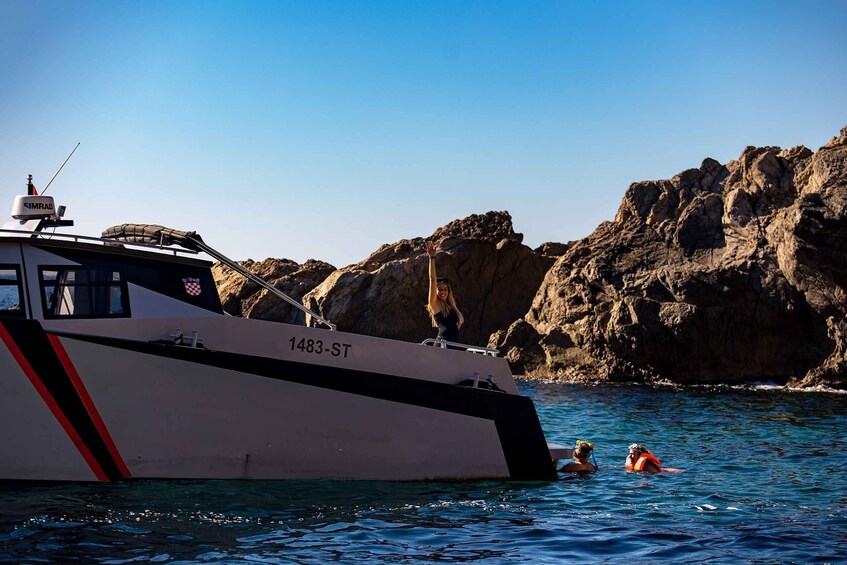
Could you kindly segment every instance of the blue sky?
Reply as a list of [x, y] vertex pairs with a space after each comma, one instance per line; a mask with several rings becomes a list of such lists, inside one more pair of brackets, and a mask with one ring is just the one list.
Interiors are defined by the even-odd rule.
[[74, 231], [93, 235], [118, 222], [156, 223], [199, 232], [209, 244], [235, 259], [275, 257], [325, 260], [339, 267], [361, 260], [384, 243], [426, 235], [454, 219], [491, 210], [508, 210], [528, 245], [579, 239], [613, 216], [630, 182], [670, 177], [711, 157], [723, 163], [736, 158], [746, 145], [808, 146], [816, 151], [847, 123], [847, 2], [747, 2], [345, 1], [235, 2], [213, 1], [0, 1], [0, 184], [8, 202], [23, 190], [28, 173], [43, 187], [78, 141], [81, 145], [49, 191], [76, 222]]

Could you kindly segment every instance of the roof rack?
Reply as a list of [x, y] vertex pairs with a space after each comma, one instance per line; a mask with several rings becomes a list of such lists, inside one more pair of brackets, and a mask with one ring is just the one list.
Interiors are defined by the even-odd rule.
[[[55, 238], [64, 240], [75, 241], [98, 242], [108, 246], [116, 246], [115, 240], [101, 237], [86, 236], [56, 232], [50, 232], [22, 230], [0, 229], [0, 233], [6, 233], [38, 239], [50, 240]], [[199, 251], [190, 249], [169, 247], [169, 245], [139, 242], [122, 241], [121, 244], [142, 248], [156, 250], [174, 254], [197, 255]]]

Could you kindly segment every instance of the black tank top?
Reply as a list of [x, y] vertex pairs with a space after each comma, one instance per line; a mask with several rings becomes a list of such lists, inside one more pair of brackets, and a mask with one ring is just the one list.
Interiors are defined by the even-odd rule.
[[435, 314], [434, 316], [438, 329], [438, 333], [437, 338], [453, 342], [458, 342], [459, 338], [458, 329], [458, 316], [455, 310], [451, 309], [449, 313], [445, 315], [443, 311]]

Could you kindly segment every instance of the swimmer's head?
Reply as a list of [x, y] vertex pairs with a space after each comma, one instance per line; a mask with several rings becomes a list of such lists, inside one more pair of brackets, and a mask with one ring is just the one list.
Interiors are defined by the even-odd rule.
[[577, 440], [574, 450], [574, 455], [582, 459], [587, 459], [593, 451], [594, 445], [591, 443], [584, 440]]

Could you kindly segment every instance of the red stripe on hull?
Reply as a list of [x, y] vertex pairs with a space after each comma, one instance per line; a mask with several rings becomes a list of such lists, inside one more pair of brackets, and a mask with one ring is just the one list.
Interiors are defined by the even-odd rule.
[[108, 482], [108, 477], [96, 460], [75, 429], [60, 408], [57, 403], [11, 336], [4, 326], [0, 323], [0, 337], [32, 384], [85, 460], [98, 480]]
[[82, 382], [80, 377], [58, 337], [52, 334], [46, 334], [61, 363], [71, 380], [90, 417], [108, 450], [123, 478], [130, 478], [131, 474], [124, 462], [100, 415]]

